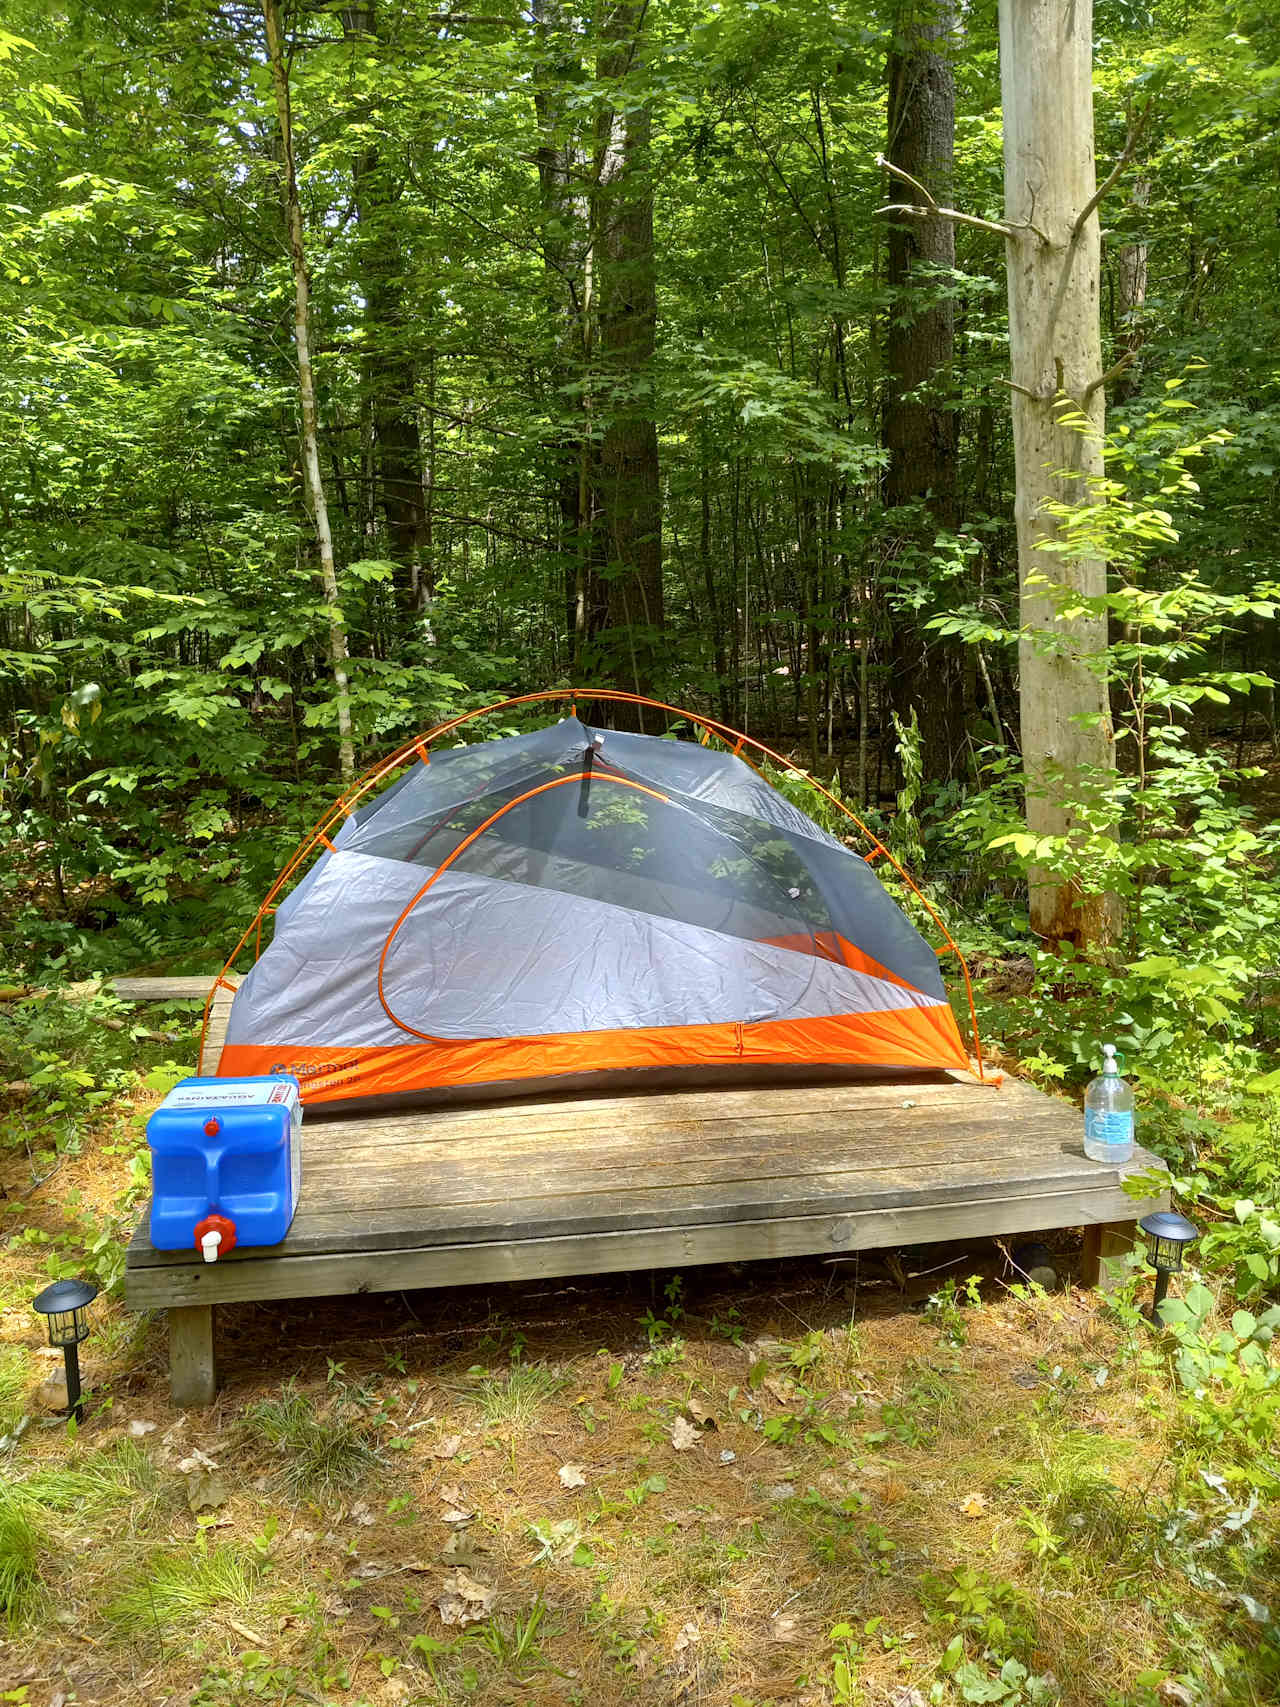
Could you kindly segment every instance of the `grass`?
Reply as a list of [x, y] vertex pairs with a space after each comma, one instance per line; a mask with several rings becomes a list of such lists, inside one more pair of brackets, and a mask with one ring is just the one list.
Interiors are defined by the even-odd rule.
[[321, 1416], [311, 1400], [290, 1383], [278, 1398], [262, 1400], [250, 1407], [245, 1416], [245, 1432], [266, 1441], [284, 1459], [275, 1474], [281, 1486], [294, 1498], [322, 1499], [357, 1487], [380, 1462], [365, 1419], [342, 1414], [337, 1400], [328, 1414]]
[[[1228, 1501], [1173, 1466], [1162, 1372], [1140, 1363], [1143, 1345], [1103, 1303], [1075, 1294], [1024, 1303], [999, 1293], [967, 1308], [965, 1344], [893, 1299], [849, 1333], [846, 1304], [819, 1265], [796, 1265], [779, 1321], [768, 1279], [741, 1297], [743, 1345], [698, 1330], [691, 1312], [680, 1367], [652, 1367], [633, 1304], [602, 1316], [611, 1281], [594, 1288], [577, 1325], [525, 1320], [532, 1355], [497, 1373], [465, 1370], [473, 1348], [409, 1350], [394, 1368], [357, 1326], [340, 1347], [326, 1333], [296, 1384], [188, 1421], [179, 1449], [157, 1432], [91, 1449], [58, 1431], [29, 1431], [17, 1453], [26, 1480], [6, 1497], [13, 1595], [31, 1665], [50, 1663], [63, 1633], [30, 1615], [44, 1603], [67, 1610], [117, 1684], [99, 1690], [106, 1707], [125, 1707], [144, 1650], [149, 1695], [231, 1707], [254, 1700], [393, 1700], [491, 1707], [524, 1698], [548, 1707], [627, 1701], [657, 1707], [682, 1699], [708, 1707], [891, 1702], [901, 1690], [947, 1707], [987, 1698], [1011, 1707], [1159, 1707], [1148, 1677], [1195, 1678], [1197, 1707], [1257, 1707], [1279, 1670], [1241, 1597], [1267, 1601], [1280, 1527], [1266, 1507], [1227, 1525]], [[207, 1531], [186, 1510], [177, 1458], [189, 1441], [218, 1459], [231, 1497]], [[493, 1595], [480, 1621], [445, 1626], [436, 1607], [458, 1569]], [[692, 1391], [713, 1421], [682, 1451], [671, 1435]], [[329, 1498], [369, 1479], [369, 1492], [354, 1508]], [[1169, 1514], [1186, 1508], [1185, 1541], [1167, 1536]], [[344, 1359], [344, 1383], [323, 1385], [330, 1355]], [[459, 1503], [476, 1516], [461, 1524], [441, 1515]], [[582, 1469], [581, 1487], [561, 1481], [566, 1464]]]
[[[406, 1314], [394, 1297], [305, 1307], [281, 1336], [269, 1311], [237, 1313], [228, 1383], [215, 1410], [181, 1419], [168, 1408], [158, 1331], [103, 1295], [90, 1348], [94, 1402], [77, 1438], [35, 1416], [0, 1468], [0, 1694], [17, 1678], [56, 1679], [73, 1646], [88, 1670], [78, 1692], [105, 1707], [168, 1699], [209, 1707], [315, 1700], [407, 1707], [696, 1703], [698, 1707], [884, 1707], [895, 1701], [1030, 1707], [1039, 1694], [1063, 1707], [1169, 1707], [1168, 1678], [1202, 1707], [1255, 1707], [1278, 1694], [1280, 1642], [1249, 1608], [1280, 1616], [1280, 1499], [1243, 1483], [1266, 1454], [1184, 1443], [1186, 1402], [1148, 1325], [1078, 1291], [1016, 1300], [992, 1281], [1000, 1260], [972, 1246], [964, 1258], [987, 1275], [978, 1292], [923, 1283], [906, 1299], [871, 1256], [841, 1267], [802, 1261], [693, 1273], [681, 1285], [607, 1276], [504, 1297], [498, 1340], [491, 1293], [435, 1298]], [[23, 1200], [23, 1229], [0, 1245], [0, 1307], [38, 1336], [26, 1308], [50, 1257], [81, 1259], [87, 1222], [120, 1223], [138, 1133], [131, 1126], [67, 1159], [54, 1187]], [[27, 1346], [0, 1346], [0, 1418], [23, 1413], [36, 1364]], [[195, 1517], [180, 1463], [196, 1448], [217, 1461], [228, 1501]], [[493, 1597], [480, 1621], [445, 1625], [440, 1599], [460, 1568]], [[673, 1425], [692, 1414], [700, 1431], [678, 1451]], [[126, 1425], [141, 1417], [158, 1426], [135, 1440]]]
[[198, 1635], [212, 1614], [228, 1611], [246, 1613], [253, 1604], [262, 1574], [261, 1560], [230, 1545], [158, 1549], [150, 1554], [106, 1607], [106, 1618], [123, 1636], [134, 1640], [145, 1639], [157, 1629], [168, 1632], [184, 1630]]
[[22, 1486], [0, 1482], [0, 1617], [15, 1627], [34, 1615], [40, 1602], [42, 1586], [41, 1566], [46, 1540], [38, 1509]]
[[474, 1390], [462, 1394], [464, 1401], [479, 1406], [485, 1426], [524, 1429], [533, 1426], [540, 1418], [550, 1400], [563, 1391], [568, 1383], [565, 1376], [541, 1364], [528, 1364], [520, 1361], [513, 1364], [506, 1376], [485, 1375]]
[[155, 1464], [136, 1442], [126, 1438], [107, 1448], [86, 1453], [64, 1467], [38, 1471], [22, 1484], [28, 1497], [47, 1510], [76, 1514], [86, 1522], [98, 1524], [128, 1506], [132, 1522], [145, 1522], [163, 1497]]
[[26, 1411], [25, 1398], [32, 1379], [30, 1358], [23, 1347], [0, 1345], [0, 1437], [10, 1435]]

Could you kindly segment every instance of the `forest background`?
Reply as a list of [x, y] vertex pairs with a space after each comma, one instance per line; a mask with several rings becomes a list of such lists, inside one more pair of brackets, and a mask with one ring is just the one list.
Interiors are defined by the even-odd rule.
[[[0, 820], [6, 992], [0, 1046], [28, 1157], [81, 1141], [81, 1115], [132, 1081], [80, 998], [47, 992], [124, 969], [214, 970], [289, 850], [350, 772], [457, 712], [547, 685], [615, 686], [690, 707], [788, 752], [774, 780], [813, 807], [800, 772], [821, 777], [917, 872], [976, 967], [979, 1019], [998, 1056], [1043, 1080], [1079, 1088], [1106, 1037], [1122, 1045], [1143, 1097], [1143, 1130], [1207, 1232], [1199, 1259], [1229, 1308], [1178, 1324], [1196, 1356], [1179, 1379], [1208, 1439], [1273, 1491], [1279, 1390], [1266, 1315], [1280, 1295], [1280, 773], [1274, 679], [1280, 674], [1280, 21], [1262, 0], [1097, 0], [1092, 59], [1100, 203], [1101, 388], [1052, 405], [1098, 463], [1041, 516], [1064, 574], [1042, 594], [1046, 636], [1085, 633], [1096, 707], [1054, 706], [1062, 740], [1087, 730], [1102, 761], [1024, 776], [1028, 639], [1016, 520], [996, 3], [632, 0], [580, 11], [549, 0], [455, 12], [424, 0], [288, 7], [135, 0], [119, 8], [12, 0], [0, 32]], [[1049, 935], [1032, 929], [1035, 886], [1069, 898]], [[884, 211], [921, 198], [884, 160], [926, 185], [925, 218]], [[481, 726], [496, 735], [536, 718], [511, 711]], [[1036, 821], [1046, 790], [1065, 817]]]

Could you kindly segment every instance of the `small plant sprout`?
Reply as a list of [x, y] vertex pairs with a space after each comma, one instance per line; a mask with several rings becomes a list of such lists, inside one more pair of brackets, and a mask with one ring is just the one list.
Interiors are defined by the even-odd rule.
[[1159, 1307], [1167, 1295], [1170, 1274], [1181, 1271], [1185, 1249], [1198, 1235], [1198, 1230], [1192, 1222], [1175, 1212], [1165, 1211], [1147, 1216], [1138, 1224], [1148, 1243], [1148, 1252], [1157, 1274], [1151, 1309], [1151, 1319], [1157, 1322]]

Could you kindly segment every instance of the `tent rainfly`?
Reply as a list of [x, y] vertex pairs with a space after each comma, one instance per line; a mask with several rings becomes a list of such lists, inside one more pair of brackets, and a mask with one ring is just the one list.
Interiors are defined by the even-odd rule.
[[716, 1079], [819, 1077], [842, 1070], [964, 1068], [968, 1063], [933, 951], [884, 890], [866, 861], [793, 806], [738, 757], [705, 745], [593, 728], [574, 715], [529, 734], [435, 751], [343, 824], [329, 848], [277, 910], [273, 939], [236, 992], [219, 1074], [295, 1073], [307, 1104], [347, 1103], [368, 1098], [416, 1100]]

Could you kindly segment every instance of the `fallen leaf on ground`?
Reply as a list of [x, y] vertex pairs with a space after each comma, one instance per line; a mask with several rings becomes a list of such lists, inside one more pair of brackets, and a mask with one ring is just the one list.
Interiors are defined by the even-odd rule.
[[472, 1565], [485, 1550], [481, 1542], [467, 1531], [460, 1529], [453, 1530], [441, 1551], [440, 1557], [443, 1562], [455, 1565]]
[[701, 1437], [700, 1431], [683, 1416], [677, 1416], [672, 1427], [671, 1442], [676, 1451], [688, 1450], [697, 1444]]
[[717, 1428], [716, 1420], [712, 1412], [696, 1398], [691, 1398], [687, 1403], [686, 1407], [693, 1419], [701, 1428]]
[[736, 1453], [731, 1449], [723, 1449], [719, 1455], [719, 1460], [721, 1464], [726, 1465], [736, 1462]]
[[919, 1689], [912, 1687], [903, 1687], [895, 1690], [890, 1697], [889, 1707], [928, 1707], [927, 1700]]
[[1157, 1694], [1162, 1702], [1169, 1703], [1171, 1707], [1194, 1707], [1196, 1697], [1188, 1687], [1173, 1679], [1166, 1679], [1157, 1687]]
[[249, 1627], [228, 1616], [226, 1623], [231, 1630], [259, 1650], [267, 1646], [267, 1639]]
[[960, 1513], [966, 1517], [975, 1518], [981, 1516], [987, 1507], [987, 1501], [984, 1495], [978, 1492], [972, 1492], [963, 1499], [959, 1506]]
[[787, 1644], [796, 1640], [796, 1621], [794, 1617], [786, 1616], [774, 1616], [769, 1623], [769, 1636], [772, 1641], [779, 1644]]
[[187, 1478], [187, 1504], [193, 1514], [208, 1510], [215, 1510], [224, 1505], [229, 1497], [229, 1493], [221, 1477], [200, 1467], [192, 1471]]
[[559, 1480], [564, 1489], [576, 1489], [586, 1485], [585, 1466], [570, 1463], [562, 1465], [558, 1472]]
[[442, 1622], [449, 1626], [481, 1621], [488, 1616], [496, 1595], [496, 1588], [480, 1581], [464, 1568], [460, 1567], [447, 1575], [436, 1603]]
[[467, 1524], [475, 1517], [475, 1511], [469, 1507], [460, 1488], [451, 1485], [438, 1489], [438, 1495], [444, 1506], [440, 1520], [448, 1524]]
[[444, 1438], [430, 1448], [430, 1455], [434, 1458], [441, 1460], [448, 1460], [454, 1458], [462, 1447], [462, 1434], [455, 1434]]
[[350, 1514], [351, 1519], [358, 1525], [364, 1527], [373, 1527], [377, 1518], [366, 1501], [358, 1501], [351, 1507]]
[[219, 1467], [215, 1460], [198, 1448], [194, 1448], [189, 1456], [179, 1461], [177, 1466], [178, 1470], [184, 1474], [188, 1474], [198, 1469], [213, 1470]]
[[151, 1420], [135, 1419], [128, 1424], [128, 1432], [131, 1437], [141, 1438], [156, 1430], [157, 1424]]
[[671, 1522], [681, 1529], [696, 1527], [708, 1528], [726, 1521], [724, 1514], [694, 1509], [663, 1513], [664, 1521]]
[[701, 1633], [697, 1625], [690, 1621], [683, 1626], [675, 1638], [674, 1651], [680, 1653], [701, 1640]]

